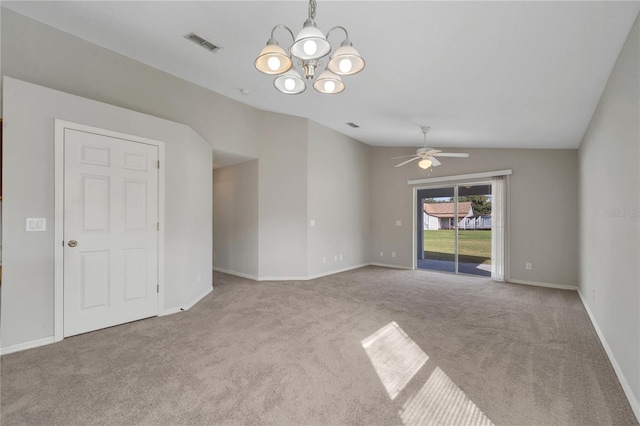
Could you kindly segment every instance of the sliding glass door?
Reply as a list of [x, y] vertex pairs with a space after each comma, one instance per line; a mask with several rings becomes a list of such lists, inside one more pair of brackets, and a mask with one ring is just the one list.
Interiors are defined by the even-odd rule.
[[417, 191], [417, 251], [417, 268], [445, 272], [484, 276], [488, 277], [492, 275], [492, 185], [488, 183], [475, 183], [473, 184], [455, 185], [444, 187], [422, 189]]
[[427, 269], [456, 273], [456, 265], [455, 258], [456, 254], [455, 225], [453, 212], [455, 196], [453, 187], [446, 187], [422, 190], [418, 192], [419, 202], [419, 216], [422, 220], [418, 228], [418, 257], [417, 268], [422, 269]]
[[458, 186], [458, 208], [461, 213], [468, 212], [458, 222], [457, 234], [458, 238], [458, 273], [491, 277], [492, 247], [492, 214], [491, 210], [492, 204], [491, 185], [485, 184], [483, 185], [474, 185]]

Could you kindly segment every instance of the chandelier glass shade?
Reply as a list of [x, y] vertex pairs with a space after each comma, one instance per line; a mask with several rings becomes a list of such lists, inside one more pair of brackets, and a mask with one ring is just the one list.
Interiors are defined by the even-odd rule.
[[263, 48], [255, 62], [255, 67], [265, 74], [279, 75], [288, 71], [293, 67], [293, 62], [283, 49], [274, 40], [274, 44], [269, 44], [264, 48]]
[[339, 76], [327, 70], [321, 74], [313, 85], [316, 90], [322, 93], [329, 94], [334, 94], [342, 92], [345, 88], [344, 84]]
[[[316, 0], [309, 0], [309, 17], [296, 37], [286, 25], [276, 25], [271, 32], [271, 37], [255, 61], [255, 66], [260, 72], [270, 75], [277, 75], [273, 85], [281, 92], [287, 94], [298, 94], [303, 92], [306, 88], [305, 80], [313, 80], [316, 75], [316, 70], [324, 65], [322, 60], [331, 53], [332, 46], [328, 39], [330, 34], [335, 30], [342, 30], [345, 34], [345, 39], [327, 62], [326, 68], [312, 85], [317, 91], [327, 94], [335, 94], [344, 91], [345, 85], [340, 76], [348, 76], [361, 72], [365, 65], [365, 61], [352, 45], [345, 27], [338, 26], [331, 28], [326, 35], [316, 26], [315, 20]], [[288, 54], [278, 43], [274, 37], [274, 32], [280, 28], [286, 30], [291, 35], [292, 41]], [[294, 65], [293, 61], [302, 72], [304, 79]]]
[[364, 68], [365, 62], [356, 49], [352, 47], [351, 42], [347, 41], [343, 42], [340, 48], [336, 50], [336, 51], [329, 62], [327, 66], [328, 69], [335, 74], [344, 76], [356, 74]]
[[303, 29], [299, 32], [290, 48], [291, 55], [301, 60], [310, 60], [319, 59], [329, 54], [331, 50], [331, 45], [321, 30], [316, 27], [315, 23], [312, 19], [308, 19], [305, 23]]
[[297, 94], [301, 93], [306, 89], [306, 85], [304, 81], [298, 72], [294, 69], [290, 69], [290, 70], [279, 76], [274, 80], [274, 85], [276, 89], [283, 93], [288, 94]]

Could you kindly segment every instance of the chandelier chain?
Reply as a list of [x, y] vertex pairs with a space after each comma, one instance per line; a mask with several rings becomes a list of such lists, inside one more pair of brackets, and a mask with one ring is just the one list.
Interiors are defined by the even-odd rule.
[[310, 0], [309, 3], [309, 18], [313, 20], [315, 20], [316, 12], [317, 5], [316, 0]]

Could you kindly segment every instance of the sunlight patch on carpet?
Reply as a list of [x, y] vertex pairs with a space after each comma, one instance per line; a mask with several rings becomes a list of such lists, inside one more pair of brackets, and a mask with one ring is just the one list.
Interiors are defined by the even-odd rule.
[[414, 376], [428, 360], [428, 356], [395, 322], [391, 322], [368, 337], [360, 341], [390, 398], [394, 400]]
[[436, 368], [420, 390], [408, 398], [399, 414], [405, 425], [467, 425], [490, 426], [494, 424], [482, 412], [465, 394], [440, 368]]

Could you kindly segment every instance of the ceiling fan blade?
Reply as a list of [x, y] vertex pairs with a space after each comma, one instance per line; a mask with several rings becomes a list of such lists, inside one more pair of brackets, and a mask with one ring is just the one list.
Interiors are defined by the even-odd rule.
[[436, 159], [436, 158], [432, 156], [428, 159], [432, 162], [432, 166], [438, 166], [442, 164], [441, 162]]
[[395, 157], [391, 157], [390, 159], [397, 159], [411, 157], [415, 156], [415, 154], [410, 154], [412, 155], [407, 155]]
[[401, 163], [396, 165], [395, 167], [399, 167], [404, 165], [410, 162], [420, 159], [422, 157], [415, 156], [415, 157], [405, 161]]
[[434, 156], [445, 157], [452, 157], [465, 158], [469, 157], [469, 154], [467, 153], [455, 153], [439, 152], [441, 153], [434, 154]]

